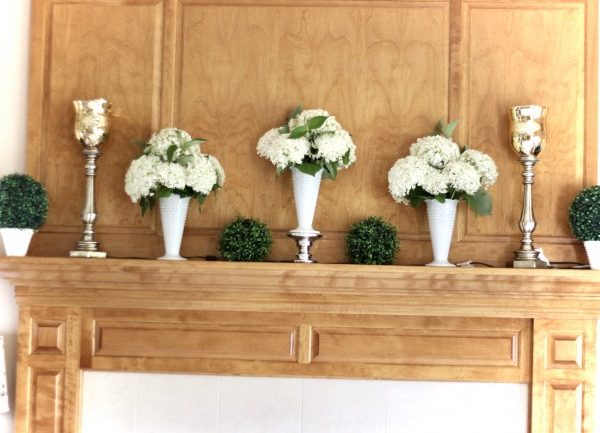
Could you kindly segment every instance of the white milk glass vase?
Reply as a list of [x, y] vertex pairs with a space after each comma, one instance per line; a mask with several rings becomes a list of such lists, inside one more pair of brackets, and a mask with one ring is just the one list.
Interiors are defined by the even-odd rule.
[[180, 250], [190, 197], [183, 198], [176, 194], [172, 194], [168, 198], [159, 198], [159, 205], [164, 239], [165, 251], [165, 255], [159, 258], [162, 260], [187, 260], [179, 255]]
[[26, 256], [34, 231], [33, 229], [5, 228], [0, 228], [0, 235], [4, 248], [5, 254], [8, 256]]
[[298, 235], [311, 236], [319, 235], [319, 232], [312, 227], [319, 191], [323, 170], [319, 170], [314, 176], [304, 173], [294, 167], [291, 168], [298, 227], [289, 233]]
[[590, 266], [591, 270], [600, 270], [600, 241], [584, 241], [584, 245]]
[[448, 260], [456, 214], [458, 200], [454, 200], [446, 199], [444, 203], [441, 203], [436, 200], [426, 200], [429, 227], [434, 259], [434, 260], [426, 266], [453, 267], [456, 266], [448, 261]]

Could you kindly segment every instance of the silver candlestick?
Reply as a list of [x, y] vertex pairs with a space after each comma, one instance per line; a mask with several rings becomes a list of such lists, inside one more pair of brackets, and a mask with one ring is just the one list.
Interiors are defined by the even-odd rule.
[[310, 252], [313, 243], [319, 239], [323, 237], [319, 232], [311, 233], [303, 233], [292, 231], [288, 232], [288, 237], [294, 239], [299, 250], [294, 261], [296, 263], [318, 263], [313, 258]]
[[95, 206], [95, 188], [96, 160], [101, 154], [100, 145], [106, 141], [109, 135], [110, 127], [109, 116], [111, 105], [106, 99], [97, 99], [93, 100], [85, 100], [73, 101], [76, 115], [75, 124], [75, 135], [83, 147], [83, 153], [86, 160], [86, 191], [85, 204], [81, 214], [81, 218], [84, 224], [84, 228], [81, 240], [77, 242], [76, 249], [70, 252], [70, 257], [101, 258], [106, 258], [106, 252], [100, 251], [99, 244], [94, 238], [95, 233], [94, 226], [98, 218]]
[[527, 106], [514, 106], [509, 109], [511, 124], [510, 134], [511, 146], [519, 156], [519, 160], [523, 166], [523, 176], [524, 195], [522, 212], [519, 226], [523, 235], [520, 248], [515, 253], [513, 264], [514, 268], [533, 268], [548, 267], [547, 263], [539, 259], [539, 252], [534, 249], [532, 234], [537, 226], [534, 216], [533, 208], [532, 189], [534, 181], [533, 167], [538, 161], [537, 155], [543, 150], [546, 142], [545, 123], [546, 107], [534, 105]]

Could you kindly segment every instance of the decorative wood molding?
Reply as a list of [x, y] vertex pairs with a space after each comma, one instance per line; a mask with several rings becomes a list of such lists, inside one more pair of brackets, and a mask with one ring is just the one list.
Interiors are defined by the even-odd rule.
[[0, 275], [13, 283], [20, 308], [17, 409], [18, 433], [50, 431], [78, 432], [80, 369], [286, 376], [378, 378], [416, 380], [463, 380], [532, 383], [532, 433], [592, 432], [597, 318], [600, 314], [600, 278], [596, 271], [494, 269], [442, 269], [419, 267], [203, 262], [178, 263], [140, 260], [29, 258], [0, 258]]

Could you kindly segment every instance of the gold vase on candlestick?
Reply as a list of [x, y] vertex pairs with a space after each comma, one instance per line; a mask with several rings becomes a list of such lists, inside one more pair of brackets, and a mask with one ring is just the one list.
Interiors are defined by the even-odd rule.
[[76, 249], [70, 252], [70, 257], [99, 258], [106, 258], [106, 252], [101, 251], [98, 242], [94, 240], [95, 233], [94, 226], [98, 218], [95, 205], [95, 193], [96, 159], [101, 155], [100, 146], [108, 139], [110, 127], [109, 113], [112, 105], [105, 99], [73, 101], [76, 115], [75, 124], [75, 136], [83, 147], [83, 153], [86, 160], [85, 168], [86, 172], [86, 191], [85, 202], [81, 217], [84, 227], [82, 236], [76, 245]]
[[548, 267], [547, 263], [539, 259], [539, 252], [534, 248], [532, 235], [537, 225], [534, 216], [532, 191], [534, 180], [533, 166], [539, 161], [537, 157], [546, 144], [545, 119], [547, 109], [543, 106], [533, 105], [515, 106], [509, 109], [511, 125], [510, 132], [511, 147], [519, 156], [519, 160], [523, 166], [523, 176], [524, 195], [522, 211], [519, 227], [523, 235], [520, 248], [515, 253], [513, 264], [514, 268], [535, 268]]

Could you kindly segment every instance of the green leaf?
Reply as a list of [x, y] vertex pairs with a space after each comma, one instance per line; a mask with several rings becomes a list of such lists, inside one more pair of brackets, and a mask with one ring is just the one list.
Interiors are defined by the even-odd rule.
[[434, 199], [440, 203], [445, 203], [446, 195], [444, 194], [439, 194], [435, 196]]
[[149, 201], [147, 197], [142, 197], [140, 200], [140, 204], [142, 216], [149, 210], [150, 206], [150, 205]]
[[452, 121], [444, 127], [444, 135], [448, 138], [452, 138], [452, 135], [459, 122], [459, 119], [457, 119]]
[[278, 176], [279, 175], [284, 172], [287, 168], [288, 167], [282, 168], [277, 166], [276, 168], [276, 172]]
[[186, 155], [182, 156], [177, 159], [177, 163], [185, 167], [190, 163], [193, 157], [190, 155]]
[[295, 128], [294, 128], [289, 135], [290, 140], [291, 139], [297, 139], [303, 137], [307, 132], [308, 134], [308, 128], [305, 126], [299, 126]]
[[302, 172], [313, 176], [322, 168], [320, 164], [311, 162], [303, 162], [302, 164], [296, 165], [296, 168]]
[[279, 134], [289, 134], [290, 132], [289, 126], [287, 125], [288, 124], [284, 125], [279, 128], [278, 129]]
[[309, 119], [307, 124], [309, 130], [312, 130], [320, 128], [324, 124], [328, 117], [329, 116], [316, 116], [310, 119]]
[[174, 155], [178, 147], [177, 145], [171, 145], [167, 150], [167, 158], [168, 162], [172, 162], [173, 158]]
[[476, 214], [481, 215], [490, 215], [492, 211], [492, 201], [491, 197], [485, 189], [481, 188], [474, 194], [470, 195], [465, 194], [466, 200], [469, 206]]
[[202, 194], [198, 194], [196, 197], [196, 199], [199, 205], [200, 210], [202, 205], [205, 201], [207, 196]]
[[431, 135], [444, 135], [444, 132], [445, 126], [444, 122], [440, 119], [436, 124], [433, 131], [432, 131]]
[[331, 163], [327, 162], [325, 162], [324, 166], [327, 177], [333, 180], [336, 178], [337, 174], [338, 163], [336, 162]]
[[163, 186], [159, 186], [156, 190], [156, 192], [155, 194], [157, 198], [167, 198], [171, 196], [172, 192], [170, 189]]
[[147, 147], [148, 147], [148, 143], [144, 141], [138, 139], [134, 139], [132, 142], [138, 147], [141, 152], [144, 152]]
[[290, 120], [293, 119], [297, 118], [299, 114], [303, 111], [303, 106], [301, 105], [299, 105], [295, 107], [291, 113], [289, 118]]
[[201, 143], [207, 141], [203, 139], [193, 139], [181, 145], [181, 151], [184, 152], [188, 150], [193, 146]]
[[192, 138], [191, 142], [198, 143], [202, 143], [207, 142], [207, 139], [206, 139], [199, 137], [195, 137], [197, 138]]
[[427, 192], [421, 187], [417, 186], [409, 192], [406, 197], [409, 201], [410, 205], [414, 208], [416, 208], [422, 204], [425, 200], [435, 198], [431, 194]]
[[342, 159], [344, 166], [347, 166], [349, 164], [350, 160], [350, 148], [344, 155]]

